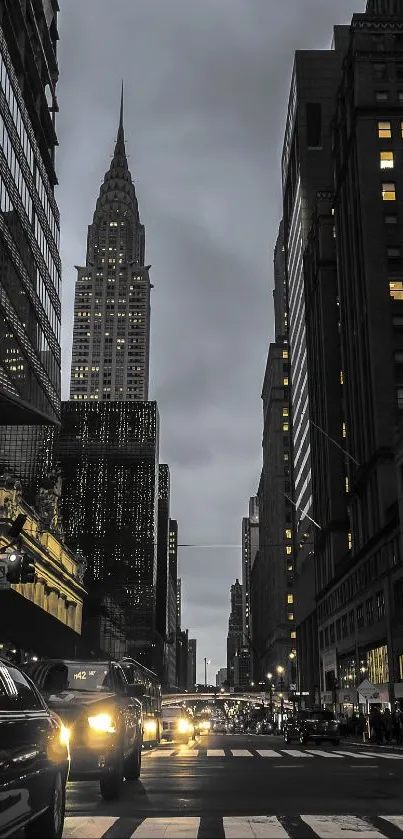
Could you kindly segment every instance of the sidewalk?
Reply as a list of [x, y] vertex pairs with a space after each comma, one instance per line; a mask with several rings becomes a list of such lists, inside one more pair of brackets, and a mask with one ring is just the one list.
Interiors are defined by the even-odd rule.
[[362, 738], [353, 736], [348, 737], [342, 737], [343, 744], [346, 745], [350, 744], [370, 748], [371, 750], [376, 749], [403, 752], [403, 745], [398, 745], [394, 742], [390, 743], [384, 743], [381, 745], [376, 744], [375, 742], [371, 742], [367, 740], [364, 742]]

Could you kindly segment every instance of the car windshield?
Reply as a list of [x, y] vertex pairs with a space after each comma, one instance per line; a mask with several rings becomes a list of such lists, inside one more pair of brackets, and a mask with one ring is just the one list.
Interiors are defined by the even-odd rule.
[[109, 670], [107, 663], [95, 664], [84, 662], [77, 662], [71, 663], [65, 662], [67, 670], [67, 683], [65, 689], [84, 691], [106, 691], [110, 690]]

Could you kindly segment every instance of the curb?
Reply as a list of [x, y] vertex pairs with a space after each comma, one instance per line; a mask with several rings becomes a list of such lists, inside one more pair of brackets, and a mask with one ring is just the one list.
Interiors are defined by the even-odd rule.
[[403, 746], [398, 745], [394, 744], [380, 744], [372, 743], [365, 741], [356, 739], [344, 741], [346, 745], [349, 743], [353, 745], [375, 749], [382, 750], [382, 749], [386, 750], [391, 751], [403, 752]]

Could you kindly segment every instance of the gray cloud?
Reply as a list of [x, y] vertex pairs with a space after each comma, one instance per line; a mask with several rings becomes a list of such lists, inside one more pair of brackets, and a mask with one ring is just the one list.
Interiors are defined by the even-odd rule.
[[[73, 266], [85, 259], [86, 230], [113, 147], [117, 123], [120, 80], [125, 79], [125, 120], [127, 147], [147, 238], [147, 259], [153, 265], [151, 397], [158, 400], [161, 418], [161, 459], [171, 465], [172, 515], [179, 519], [180, 541], [240, 543], [241, 517], [246, 513], [249, 495], [257, 490], [261, 460], [261, 390], [267, 347], [273, 332], [271, 306], [272, 252], [281, 212], [280, 157], [294, 49], [329, 48], [334, 23], [349, 22], [353, 11], [363, 11], [365, 0], [341, 0], [336, 4], [323, 0], [247, 0], [114, 0], [69, 0], [61, 5], [60, 42], [58, 197], [62, 215], [64, 396], [68, 395], [72, 314], [75, 274]], [[182, 620], [199, 641], [199, 679], [203, 678], [203, 656], [208, 656], [216, 667], [224, 665], [230, 584], [240, 573], [240, 550], [193, 551], [181, 549], [180, 564], [185, 594]]]

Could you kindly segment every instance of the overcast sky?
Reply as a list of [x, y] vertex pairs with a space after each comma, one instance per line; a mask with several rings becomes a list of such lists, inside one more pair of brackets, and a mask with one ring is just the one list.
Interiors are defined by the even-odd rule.
[[[75, 264], [84, 264], [87, 226], [91, 221], [100, 184], [109, 163], [116, 137], [121, 79], [125, 82], [125, 120], [126, 146], [146, 234], [146, 259], [152, 266], [151, 398], [158, 401], [161, 424], [161, 462], [168, 462], [171, 472], [171, 516], [178, 519], [180, 543], [238, 545], [250, 495], [257, 491], [261, 465], [262, 412], [260, 396], [268, 346], [273, 337], [272, 295], [272, 254], [281, 214], [280, 158], [294, 49], [328, 49], [334, 23], [349, 23], [353, 11], [364, 11], [364, 0], [182, 0], [62, 0], [60, 17], [58, 150], [58, 200], [61, 211], [63, 275], [63, 396], [68, 399]], [[230, 584], [241, 575], [240, 548], [181, 549], [179, 554], [183, 596], [182, 624], [198, 642], [198, 680], [204, 680], [204, 656], [211, 660], [209, 677], [225, 664]]]

